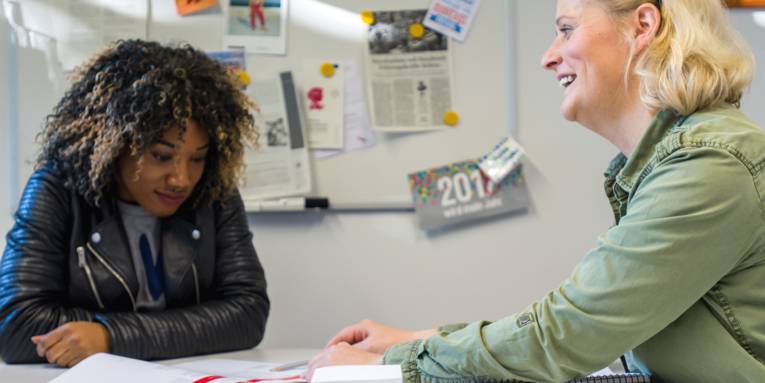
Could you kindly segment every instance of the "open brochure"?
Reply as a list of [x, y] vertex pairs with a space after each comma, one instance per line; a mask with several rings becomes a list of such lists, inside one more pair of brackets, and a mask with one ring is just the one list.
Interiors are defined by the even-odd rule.
[[171, 366], [102, 353], [98, 353], [87, 358], [48, 383], [81, 383], [98, 382], [121, 383], [149, 382], [156, 383], [224, 383], [247, 382], [292, 383], [305, 382], [302, 370], [294, 370], [278, 372], [269, 371], [278, 364], [229, 360], [204, 360]]
[[[129, 383], [141, 382], [164, 383], [307, 383], [304, 377], [304, 368], [275, 372], [270, 370], [280, 364], [261, 362], [226, 359], [204, 359], [173, 365], [166, 365], [101, 353], [89, 357], [48, 383], [88, 383], [92, 382]], [[334, 366], [319, 368], [314, 373], [311, 383], [401, 383], [403, 379], [399, 365], [366, 365], [362, 366]], [[638, 374], [616, 374], [609, 369], [604, 369], [589, 376], [572, 380], [568, 383], [616, 382], [621, 383], [650, 383], [650, 377]]]
[[[206, 359], [173, 365], [166, 365], [138, 360], [104, 353], [99, 353], [87, 358], [48, 383], [87, 383], [94, 382], [125, 383], [145, 382], [158, 383], [252, 383], [256, 382], [273, 383], [305, 383], [304, 369], [297, 369], [275, 372], [270, 370], [280, 364], [271, 363], [225, 359]], [[312, 382], [324, 383], [364, 382], [377, 383], [402, 383], [401, 371], [399, 365], [378, 365], [374, 366], [335, 366], [316, 369]]]

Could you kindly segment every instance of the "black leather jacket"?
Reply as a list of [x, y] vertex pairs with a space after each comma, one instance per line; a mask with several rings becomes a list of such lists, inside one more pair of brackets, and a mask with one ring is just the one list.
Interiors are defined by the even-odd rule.
[[136, 312], [135, 298], [139, 288], [125, 234], [113, 194], [106, 192], [99, 207], [94, 207], [63, 185], [63, 181], [49, 170], [40, 169], [31, 176], [21, 199], [0, 265], [0, 357], [8, 363], [43, 362], [36, 354], [30, 337], [48, 332], [69, 321], [96, 321], [104, 325], [111, 335], [111, 353], [142, 359], [160, 359], [255, 347], [262, 339], [269, 310], [264, 273], [255, 251], [241, 198], [238, 194], [223, 203], [208, 204], [204, 199], [193, 209], [189, 200], [172, 216], [161, 221], [161, 246], [164, 262], [166, 310], [156, 312]]

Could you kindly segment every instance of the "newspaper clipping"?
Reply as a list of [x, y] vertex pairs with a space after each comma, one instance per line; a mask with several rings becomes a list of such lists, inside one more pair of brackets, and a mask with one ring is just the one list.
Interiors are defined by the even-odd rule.
[[277, 77], [254, 80], [247, 93], [261, 109], [256, 121], [260, 136], [258, 150], [248, 150], [245, 154], [246, 169], [241, 180], [240, 191], [247, 207], [251, 201], [310, 193], [311, 187], [311, 170], [303, 125], [300, 117], [298, 96], [295, 91], [294, 82], [291, 72], [283, 72]]
[[435, 31], [421, 27], [426, 10], [418, 10], [386, 11], [374, 12], [375, 22], [368, 28], [367, 61], [367, 77], [374, 127], [380, 130], [414, 131], [447, 128], [443, 121], [445, 113], [452, 108], [452, 70], [450, 44], [447, 37]]

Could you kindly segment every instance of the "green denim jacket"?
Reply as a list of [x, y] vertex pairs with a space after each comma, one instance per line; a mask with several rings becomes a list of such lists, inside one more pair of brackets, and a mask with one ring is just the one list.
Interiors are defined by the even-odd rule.
[[668, 111], [659, 112], [631, 157], [616, 156], [606, 174], [605, 188], [616, 218], [616, 225], [598, 238], [596, 247], [587, 253], [563, 284], [521, 312], [494, 322], [487, 321], [441, 327], [437, 336], [393, 346], [385, 353], [384, 364], [401, 364], [406, 382], [461, 382], [510, 380], [560, 382], [585, 375], [605, 366], [626, 352], [629, 368], [650, 373], [655, 381], [676, 382], [765, 382], [765, 171], [765, 133], [733, 106], [725, 105], [682, 118]]

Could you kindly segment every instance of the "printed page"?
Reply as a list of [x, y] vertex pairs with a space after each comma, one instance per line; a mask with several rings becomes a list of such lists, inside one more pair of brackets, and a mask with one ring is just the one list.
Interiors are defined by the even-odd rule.
[[311, 189], [311, 171], [302, 120], [299, 111], [299, 105], [291, 72], [282, 72], [278, 77], [256, 80], [248, 88], [248, 94], [259, 107], [260, 113], [256, 115], [256, 125], [259, 130], [259, 146], [253, 150], [247, 150], [245, 156], [246, 168], [241, 181], [240, 190], [244, 201], [284, 197], [308, 193]]
[[64, 71], [69, 71], [103, 48], [108, 43], [118, 39], [139, 38], [145, 39], [147, 34], [148, 0], [121, 1], [101, 0], [24, 0], [19, 2], [3, 2], [11, 7], [20, 7], [19, 18], [12, 18], [12, 22], [22, 23], [23, 27], [41, 38], [50, 39], [56, 54], [45, 53], [49, 60], [55, 57], [55, 61], [60, 61], [61, 67]]
[[228, 47], [242, 47], [249, 53], [282, 55], [286, 53], [286, 39], [288, 20], [288, 0], [221, 0], [224, 12], [225, 26], [224, 45]]
[[323, 150], [313, 150], [313, 153], [316, 158], [323, 158], [355, 150], [369, 147], [374, 145], [375, 139], [372, 129], [366, 102], [364, 95], [362, 82], [359, 75], [356, 63], [352, 61], [347, 61], [340, 64], [345, 77], [344, 112], [343, 123], [344, 135], [344, 144], [342, 149], [336, 150], [325, 149]]
[[339, 149], [343, 147], [344, 141], [343, 119], [344, 107], [344, 69], [339, 67], [334, 71], [334, 75], [327, 77], [321, 73], [322, 61], [314, 60], [306, 60], [299, 78], [302, 111], [305, 118], [309, 149]]
[[169, 383], [192, 382], [203, 378], [207, 375], [152, 363], [103, 353], [99, 353], [89, 357], [68, 370], [48, 383], [71, 383], [94, 382], [125, 383], [145, 382], [162, 383]]
[[402, 383], [402, 377], [401, 369], [399, 365], [350, 365], [346, 366], [334, 366], [318, 368], [315, 372], [311, 382], [316, 383], [365, 382], [384, 383]]
[[479, 4], [479, 0], [433, 0], [424, 21], [426, 26], [460, 41], [464, 41], [477, 10]]
[[280, 365], [279, 363], [274, 363], [227, 359], [207, 359], [171, 365], [173, 367], [205, 374], [220, 375], [230, 377], [249, 377], [247, 378], [288, 380], [296, 382], [302, 379], [306, 366], [304, 365], [298, 368], [288, 370], [275, 372], [270, 369]]
[[[204, 382], [227, 383], [235, 383], [257, 381], [273, 383], [306, 383], [301, 374], [294, 371], [286, 372], [271, 372], [267, 370], [276, 364], [223, 360], [205, 360], [169, 366], [103, 353], [99, 353], [87, 358], [48, 383], [72, 383], [95, 382], [124, 383], [146, 382], [157, 383], [200, 383]], [[200, 371], [186, 369], [193, 367]]]
[[381, 130], [412, 131], [447, 128], [444, 122], [445, 113], [452, 109], [453, 99], [451, 54], [449, 38], [444, 35], [427, 28], [421, 29], [422, 35], [415, 38], [410, 30], [413, 25], [420, 27], [426, 10], [407, 10], [405, 11], [386, 11], [374, 12], [375, 23], [369, 27], [366, 48], [366, 58], [367, 78], [374, 128]]
[[[59, 55], [64, 69], [69, 70], [80, 64], [93, 54], [101, 50], [105, 45], [118, 39], [137, 38], [146, 39], [148, 7], [148, 2], [144, 0], [130, 1], [90, 0], [71, 0], [66, 2], [67, 14], [60, 21], [57, 36], [59, 40]], [[58, 19], [53, 22], [58, 23]]]

